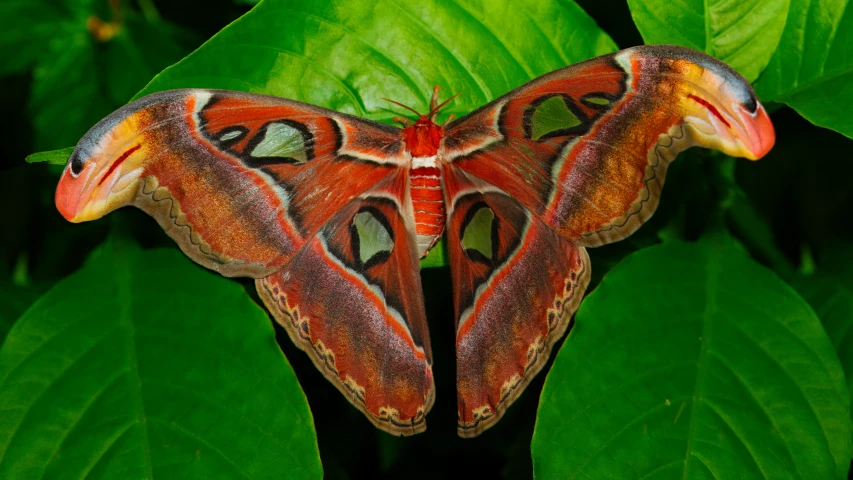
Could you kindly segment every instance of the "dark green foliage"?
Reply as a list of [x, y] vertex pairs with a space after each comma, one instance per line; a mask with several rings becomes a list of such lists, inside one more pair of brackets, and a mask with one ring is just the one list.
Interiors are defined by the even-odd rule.
[[60, 474], [78, 477], [125, 478], [169, 477], [320, 478], [322, 472], [311, 413], [292, 371], [276, 347], [266, 314], [246, 296], [240, 285], [198, 268], [175, 249], [141, 250], [136, 244], [112, 241], [97, 250], [83, 268], [56, 284], [19, 317], [0, 349], [0, 478], [50, 478]]
[[849, 468], [850, 430], [845, 421], [849, 414], [841, 365], [817, 317], [804, 300], [774, 274], [749, 259], [727, 235], [706, 237], [694, 244], [668, 242], [633, 253], [612, 270], [578, 310], [575, 327], [556, 360], [542, 394], [533, 445], [534, 470], [539, 478], [568, 478], [582, 473], [594, 478], [629, 478], [654, 473], [663, 477], [700, 477], [729, 478], [735, 471], [750, 478], [782, 478], [792, 473], [803, 478], [841, 478]]
[[[502, 478], [713, 478], [846, 478], [851, 456], [850, 388], [853, 384], [853, 232], [848, 212], [853, 210], [851, 140], [853, 9], [844, 1], [709, 0], [559, 1], [355, 1], [215, 0], [211, 1], [9, 0], [0, 5], [7, 26], [0, 33], [0, 98], [9, 148], [0, 165], [0, 202], [5, 206], [0, 257], [0, 478], [117, 478], [235, 478]], [[703, 151], [688, 151], [671, 168], [658, 212], [641, 230], [622, 242], [591, 250], [593, 283], [549, 374], [541, 374], [495, 427], [473, 441], [456, 438], [455, 371], [450, 277], [446, 267], [422, 270], [435, 362], [437, 398], [424, 435], [397, 439], [375, 429], [320, 374], [277, 326], [275, 332], [282, 358], [250, 281], [221, 278], [190, 263], [149, 217], [131, 209], [88, 224], [68, 225], [53, 207], [53, 189], [69, 149], [29, 154], [69, 146], [100, 118], [134, 96], [177, 86], [223, 88], [279, 95], [387, 122], [400, 113], [381, 96], [425, 109], [431, 85], [440, 84], [443, 94], [462, 93], [443, 113], [461, 115], [540, 74], [587, 58], [642, 43], [679, 43], [720, 57], [749, 78], [771, 111], [778, 135], [777, 148], [756, 164]], [[122, 25], [112, 38], [96, 39], [90, 17]], [[423, 265], [445, 265], [441, 247]]]

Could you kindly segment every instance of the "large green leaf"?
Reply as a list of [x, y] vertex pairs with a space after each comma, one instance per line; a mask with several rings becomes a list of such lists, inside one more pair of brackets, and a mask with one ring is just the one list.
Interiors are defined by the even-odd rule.
[[426, 111], [432, 85], [442, 86], [444, 96], [461, 93], [446, 112], [465, 113], [542, 74], [585, 59], [614, 51], [616, 46], [574, 2], [541, 2], [533, 0], [494, 2], [484, 0], [405, 2], [390, 0], [352, 2], [267, 0], [227, 27], [186, 58], [157, 76], [139, 95], [167, 89], [187, 87], [222, 88], [275, 95], [388, 122], [403, 111], [382, 100], [383, 96]]
[[276, 345], [270, 321], [237, 284], [195, 266], [175, 250], [140, 251], [136, 246], [107, 244], [81, 270], [62, 281], [40, 299], [17, 321], [0, 349], [0, 478], [146, 478], [155, 477], [228, 478], [319, 478], [322, 474], [312, 418], [295, 376]]
[[846, 107], [853, 102], [853, 51], [850, 47], [853, 42], [853, 11], [848, 0], [791, 0], [790, 12], [778, 49], [756, 85], [757, 92], [763, 100], [785, 102], [814, 124], [835, 130], [853, 139], [853, 118]]
[[817, 317], [804, 300], [768, 270], [753, 262], [727, 237], [713, 237], [694, 244], [672, 242], [638, 251], [613, 269], [579, 309], [574, 329], [559, 353], [542, 393], [532, 448], [536, 478], [844, 478], [850, 463], [851, 439], [848, 396], [838, 359]]
[[14, 323], [17, 319], [35, 300], [38, 296], [38, 291], [31, 287], [25, 287], [8, 284], [0, 285], [0, 345], [2, 345], [4, 339]]
[[796, 285], [798, 289], [815, 310], [822, 321], [842, 363], [847, 379], [848, 391], [853, 391], [853, 282], [843, 282], [836, 278], [817, 275], [801, 281]]
[[735, 2], [728, 0], [688, 0], [675, 3], [670, 0], [628, 0], [635, 23], [647, 44], [672, 44], [684, 46], [705, 52], [722, 60], [730, 65], [750, 81], [754, 81], [768, 64], [780, 40], [786, 21], [790, 0], [743, 0]]
[[[849, 269], [853, 262], [853, 250], [849, 245], [845, 247], [836, 246], [828, 250], [814, 274], [796, 279], [793, 284], [814, 309], [821, 320], [842, 364], [847, 379], [848, 391], [853, 393], [853, 272]], [[853, 409], [853, 395], [851, 395], [851, 409]]]

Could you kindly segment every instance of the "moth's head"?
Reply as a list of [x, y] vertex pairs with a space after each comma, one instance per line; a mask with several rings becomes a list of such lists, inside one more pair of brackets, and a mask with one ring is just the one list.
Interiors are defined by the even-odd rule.
[[111, 211], [130, 203], [136, 195], [148, 148], [141, 133], [144, 112], [130, 111], [126, 107], [115, 112], [90, 129], [75, 148], [63, 172], [56, 190], [55, 201], [58, 211], [68, 220], [76, 223], [100, 218]]
[[[660, 62], [659, 71], [664, 80], [660, 82], [659, 93], [664, 98], [672, 95], [687, 124], [691, 124], [702, 138], [700, 143], [707, 147], [717, 149], [729, 155], [755, 160], [764, 156], [775, 144], [775, 132], [767, 112], [758, 100], [752, 87], [747, 81], [726, 64], [705, 54], [684, 48], [668, 46], [654, 46], [644, 51], [651, 57]], [[670, 76], [672, 81], [665, 81]]]
[[436, 155], [440, 144], [444, 134], [444, 130], [442, 126], [438, 125], [430, 118], [426, 116], [421, 116], [417, 121], [403, 129], [403, 134], [406, 141], [406, 149], [413, 157], [430, 156]]
[[[435, 156], [444, 135], [444, 127], [436, 123], [436, 119], [440, 110], [461, 94], [457, 93], [439, 104], [439, 98], [440, 86], [434, 85], [428, 113], [422, 114], [413, 108], [394, 100], [383, 98], [385, 100], [402, 107], [416, 114], [419, 118], [414, 122], [402, 117], [395, 117], [394, 121], [401, 123], [403, 127], [403, 135], [406, 141], [406, 150], [414, 157]], [[447, 122], [452, 120], [454, 116], [449, 115]]]

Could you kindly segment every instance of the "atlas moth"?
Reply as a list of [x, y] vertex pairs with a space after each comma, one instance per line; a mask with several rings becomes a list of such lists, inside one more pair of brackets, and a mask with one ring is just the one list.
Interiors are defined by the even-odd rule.
[[640, 46], [572, 65], [540, 77], [456, 120], [437, 125], [438, 89], [434, 93], [429, 112], [399, 128], [286, 99], [230, 91], [195, 89], [164, 91], [140, 99], [107, 116], [79, 141], [62, 175], [55, 195], [57, 209], [71, 222], [91, 221], [127, 204], [148, 212], [192, 260], [223, 275], [253, 277], [263, 304], [323, 374], [378, 428], [399, 436], [421, 432], [435, 397], [431, 352], [418, 263], [444, 234], [453, 286], [456, 327], [458, 434], [472, 438], [496, 423], [545, 364], [556, 341], [564, 335], [588, 285], [591, 267], [586, 249], [626, 238], [649, 218], [657, 206], [668, 165], [678, 153], [694, 145], [720, 150], [728, 155], [758, 159], [770, 150], [776, 137], [768, 116], [748, 83], [728, 66], [702, 53], [672, 46]]

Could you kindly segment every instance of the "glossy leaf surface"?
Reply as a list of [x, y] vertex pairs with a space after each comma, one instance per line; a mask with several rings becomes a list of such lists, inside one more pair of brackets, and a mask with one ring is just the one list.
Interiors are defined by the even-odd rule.
[[540, 75], [573, 63], [617, 50], [612, 40], [574, 3], [546, 3], [531, 0], [503, 3], [475, 0], [427, 2], [399, 2], [388, 0], [349, 3], [266, 0], [222, 31], [182, 61], [157, 76], [138, 96], [162, 90], [187, 87], [218, 88], [276, 95], [390, 123], [393, 116], [408, 113], [381, 99], [390, 98], [422, 111], [426, 109], [433, 84], [441, 85], [444, 98], [461, 93], [444, 113], [464, 114]]
[[767, 270], [752, 261], [727, 237], [692, 244], [673, 242], [641, 250], [617, 265], [580, 307], [573, 332], [560, 351], [543, 389], [532, 448], [536, 478], [844, 478], [850, 463], [850, 437], [849, 406], [842, 371], [831, 344], [813, 311], [793, 290]]
[[628, 0], [632, 15], [637, 26], [647, 44], [670, 44], [679, 45], [702, 51], [718, 58], [729, 64], [750, 81], [754, 81], [771, 59], [784, 29], [790, 0], [752, 0], [733, 2], [725, 0], [689, 0], [675, 4], [666, 0]]
[[[849, 269], [853, 256], [853, 249], [836, 247], [825, 257], [814, 274], [796, 279], [793, 283], [797, 290], [810, 304], [820, 319], [840, 359], [847, 380], [848, 392], [853, 390], [853, 276]], [[853, 411], [853, 398], [851, 398], [851, 408]]]
[[0, 349], [0, 478], [134, 478], [167, 477], [198, 478], [320, 478], [322, 474], [312, 418], [294, 374], [275, 343], [272, 326], [265, 313], [250, 300], [239, 285], [199, 268], [175, 250], [142, 251], [131, 245], [106, 244], [81, 270], [65, 279], [43, 296], [17, 321]]
[[784, 32], [776, 52], [756, 85], [757, 92], [762, 100], [784, 102], [814, 124], [835, 130], [853, 139], [853, 117], [845, 107], [853, 103], [853, 51], [850, 47], [853, 42], [853, 7], [848, 0], [830, 0], [824, 1], [792, 0]]

